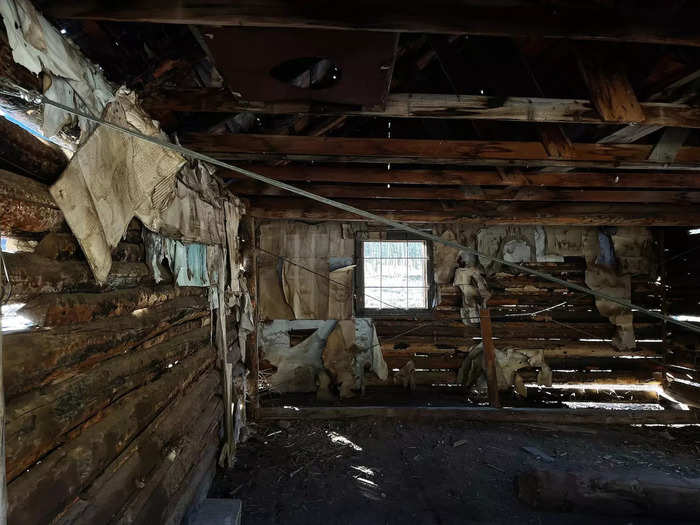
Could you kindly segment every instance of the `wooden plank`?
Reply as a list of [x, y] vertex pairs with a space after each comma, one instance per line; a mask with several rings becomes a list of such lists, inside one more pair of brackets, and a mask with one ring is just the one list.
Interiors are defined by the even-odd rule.
[[595, 43], [579, 43], [576, 47], [579, 66], [591, 96], [592, 103], [603, 120], [607, 122], [633, 122], [637, 123], [645, 122], [645, 114], [626, 75], [624, 63], [617, 57], [610, 55], [611, 48]]
[[[649, 97], [648, 102], [659, 101], [673, 101], [677, 104], [681, 104], [693, 98], [694, 94], [692, 91], [681, 96], [678, 96], [678, 91], [700, 78], [700, 68], [673, 82], [660, 91], [653, 94]], [[632, 124], [624, 127], [596, 141], [603, 144], [610, 143], [627, 144], [632, 143], [656, 131], [662, 127], [661, 125], [636, 125]], [[643, 103], [643, 109], [647, 118], [650, 118], [652, 113], [648, 104]]]
[[[214, 112], [231, 113], [245, 111], [268, 114], [306, 114], [318, 116], [354, 116], [400, 118], [431, 118], [553, 123], [602, 124], [608, 122], [601, 117], [592, 103], [588, 100], [522, 97], [502, 97], [475, 95], [429, 94], [413, 93], [391, 93], [384, 108], [364, 108], [356, 106], [293, 101], [271, 102], [260, 102], [244, 100], [221, 88], [186, 88], [182, 89], [166, 89], [145, 100], [143, 105], [150, 111]], [[679, 103], [649, 102], [640, 105], [646, 117], [645, 124], [695, 128], [700, 127], [700, 107]]]
[[446, 418], [463, 421], [508, 422], [623, 425], [636, 424], [693, 424], [700, 423], [700, 411], [650, 410], [608, 410], [586, 409], [494, 408], [489, 407], [441, 406], [399, 407], [395, 406], [340, 406], [334, 407], [312, 406], [288, 406], [286, 407], [262, 407], [261, 412], [261, 419], [342, 419], [366, 417], [398, 418], [405, 419], [434, 418]]
[[700, 170], [700, 147], [684, 147], [679, 150], [675, 163], [670, 164], [647, 161], [653, 145], [611, 145], [580, 143], [572, 144], [573, 159], [557, 159], [550, 157], [541, 142], [433, 140], [386, 138], [362, 138], [283, 136], [246, 134], [215, 135], [191, 132], [183, 137], [183, 146], [226, 160], [291, 160], [329, 162], [391, 163], [420, 164], [469, 164], [473, 165], [599, 167], [641, 169], [685, 169]]
[[229, 26], [279, 27], [433, 33], [528, 37], [535, 34], [543, 38], [583, 39], [657, 43], [698, 46], [700, 42], [694, 23], [698, 16], [694, 8], [677, 9], [670, 18], [668, 7], [660, 6], [642, 10], [616, 8], [612, 6], [571, 6], [566, 4], [539, 6], [526, 1], [509, 2], [506, 17], [501, 5], [491, 6], [482, 2], [445, 1], [438, 4], [408, 4], [394, 0], [361, 0], [350, 4], [313, 0], [300, 3], [287, 0], [246, 0], [230, 3], [196, 1], [181, 5], [163, 2], [149, 3], [130, 1], [117, 4], [95, 0], [81, 3], [53, 2], [43, 8], [45, 13], [54, 18], [65, 19], [75, 18], [100, 20]]
[[[700, 176], [691, 173], [655, 172], [651, 171], [631, 172], [615, 171], [604, 173], [587, 171], [583, 172], [552, 171], [548, 172], [528, 172], [518, 171], [506, 172], [448, 169], [392, 169], [357, 166], [350, 167], [289, 164], [285, 166], [269, 166], [262, 163], [246, 167], [257, 173], [276, 180], [295, 182], [322, 182], [345, 183], [388, 184], [393, 186], [405, 184], [439, 186], [445, 185], [450, 186], [474, 185], [515, 187], [530, 186], [593, 188], [647, 188], [670, 189], [700, 189]], [[251, 181], [248, 177], [230, 171], [220, 170], [217, 174], [232, 181], [232, 190], [236, 193], [237, 181]]]
[[[491, 189], [478, 186], [413, 187], [358, 183], [345, 185], [323, 184], [297, 184], [298, 187], [316, 194], [335, 199], [355, 198], [402, 199], [445, 200], [454, 201], [505, 201], [576, 202], [661, 203], [685, 205], [700, 204], [700, 192], [670, 191], [644, 191], [586, 190], [543, 189], [535, 188], [516, 188]], [[245, 195], [283, 197], [294, 197], [291, 193], [279, 188], [261, 183], [242, 181], [230, 187], [237, 195]]]
[[690, 130], [682, 128], [670, 127], [665, 130], [649, 156], [649, 160], [660, 162], [664, 162], [673, 163], [678, 152], [688, 137]]
[[[341, 199], [340, 201], [355, 207], [397, 220], [409, 222], [457, 222], [475, 224], [528, 224], [551, 225], [611, 225], [644, 226], [674, 226], [695, 227], [700, 221], [700, 211], [694, 206], [680, 208], [674, 205], [662, 204], [618, 204], [538, 203], [461, 202], [391, 199]], [[350, 221], [367, 220], [354, 214], [301, 198], [256, 197], [251, 199], [249, 214], [260, 218], [275, 219], [343, 220]]]

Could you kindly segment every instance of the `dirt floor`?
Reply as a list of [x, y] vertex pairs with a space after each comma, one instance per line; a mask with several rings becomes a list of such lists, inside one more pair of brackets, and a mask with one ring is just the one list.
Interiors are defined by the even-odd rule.
[[[638, 524], [665, 523], [659, 520], [630, 517], [623, 518], [535, 511], [516, 500], [513, 477], [533, 466], [545, 466], [560, 469], [629, 473], [642, 471], [662, 472], [676, 476], [700, 477], [700, 427], [595, 427], [430, 421], [407, 422], [389, 419], [363, 419], [348, 421], [280, 421], [255, 425], [251, 438], [240, 446], [236, 467], [218, 474], [209, 497], [235, 497], [243, 500], [243, 525], [264, 524], [304, 525], [323, 524], [444, 524], [483, 523], [582, 524], [595, 523]], [[544, 459], [526, 451], [522, 447], [535, 447], [548, 457]]]

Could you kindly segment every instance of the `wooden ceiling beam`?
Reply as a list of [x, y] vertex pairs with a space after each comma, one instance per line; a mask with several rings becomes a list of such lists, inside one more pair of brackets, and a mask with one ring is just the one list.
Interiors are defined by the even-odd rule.
[[[519, 188], [483, 188], [479, 186], [438, 186], [440, 187], [372, 184], [342, 184], [303, 183], [296, 186], [315, 194], [334, 199], [360, 198], [421, 200], [472, 201], [497, 201], [516, 202], [520, 201], [563, 202], [660, 203], [684, 205], [700, 205], [700, 191], [612, 190], [590, 189], [586, 190], [572, 189], [551, 189], [531, 187]], [[294, 194], [273, 186], [249, 180], [236, 182], [229, 187], [236, 195], [257, 196], [294, 197]]]
[[655, 162], [646, 160], [654, 147], [650, 145], [609, 145], [582, 143], [572, 144], [572, 158], [551, 158], [540, 142], [435, 140], [379, 138], [311, 137], [242, 134], [217, 135], [193, 133], [184, 135], [182, 142], [184, 146], [220, 159], [270, 161], [278, 160], [332, 162], [465, 165], [590, 167], [667, 170], [671, 169], [700, 170], [700, 147], [681, 147], [673, 164]]
[[[411, 222], [457, 222], [483, 224], [593, 225], [682, 226], [694, 226], [700, 222], [700, 209], [690, 206], [679, 211], [679, 206], [664, 204], [593, 204], [521, 202], [510, 203], [490, 202], [452, 202], [429, 200], [353, 199], [343, 199], [341, 202], [396, 220]], [[257, 197], [250, 199], [249, 214], [260, 218], [279, 219], [335, 220], [352, 221], [366, 219], [304, 198]]]
[[535, 34], [544, 38], [563, 38], [581, 40], [598, 40], [700, 46], [700, 34], [697, 30], [698, 10], [692, 7], [677, 9], [669, 16], [668, 6], [661, 3], [654, 7], [625, 9], [593, 3], [549, 2], [545, 5], [536, 5], [526, 0], [510, 2], [507, 8], [481, 0], [453, 0], [427, 4], [400, 2], [396, 0], [360, 0], [353, 2], [328, 2], [324, 0], [241, 0], [234, 2], [194, 0], [187, 2], [137, 2], [133, 0], [115, 3], [98, 0], [78, 2], [54, 1], [43, 6], [46, 15], [60, 19], [87, 19], [123, 22], [146, 22], [207, 25], [337, 29], [527, 37]]
[[592, 102], [598, 113], [605, 122], [624, 123], [635, 123], [646, 122], [645, 114], [628, 79], [623, 61], [618, 57], [610, 55], [610, 48], [598, 44], [600, 43], [579, 43], [576, 47], [578, 62], [582, 75], [590, 93]]
[[[445, 186], [477, 185], [507, 187], [613, 188], [700, 189], [700, 174], [645, 171], [639, 172], [612, 171], [607, 173], [591, 172], [540, 172], [524, 172], [520, 171], [499, 173], [492, 171], [441, 169], [399, 169], [373, 168], [361, 166], [346, 167], [290, 164], [285, 166], [271, 166], [263, 164], [256, 164], [245, 168], [273, 179], [292, 182], [329, 183], [344, 183]], [[218, 173], [222, 178], [237, 180], [251, 180], [246, 177], [230, 171], [222, 170]]]
[[[144, 100], [144, 106], [149, 112], [160, 113], [164, 111], [233, 113], [244, 111], [268, 114], [308, 114], [318, 116], [354, 116], [373, 117], [462, 119], [552, 123], [593, 124], [610, 123], [602, 118], [591, 102], [586, 100], [524, 97], [503, 97], [471, 95], [427, 94], [390, 94], [384, 109], [302, 102], [257, 102], [238, 99], [225, 89], [194, 88], [162, 90], [157, 96]], [[645, 124], [663, 126], [700, 128], [700, 107], [694, 105], [653, 102], [641, 104]], [[625, 122], [639, 122], [634, 119]]]

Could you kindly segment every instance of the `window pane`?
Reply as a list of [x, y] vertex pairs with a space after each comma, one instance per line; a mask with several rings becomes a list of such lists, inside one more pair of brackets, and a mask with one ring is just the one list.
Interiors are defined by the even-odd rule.
[[371, 257], [376, 258], [380, 257], [380, 242], [373, 242], [367, 241], [363, 243], [364, 253], [365, 258]]
[[427, 288], [409, 288], [407, 291], [407, 304], [408, 308], [427, 308]]
[[385, 242], [387, 241], [381, 243], [381, 258], [406, 258], [406, 244], [408, 243], [402, 241], [398, 242]]
[[381, 259], [365, 259], [363, 269], [364, 267], [364, 283], [365, 287], [377, 287], [381, 286]]
[[407, 259], [381, 259], [381, 274], [382, 276], [381, 287], [406, 287], [407, 281]]
[[381, 308], [381, 292], [380, 288], [369, 288], [365, 287], [365, 296], [364, 298], [365, 308]]
[[407, 288], [382, 288], [382, 308], [386, 309], [388, 308], [403, 309], [407, 308]]
[[407, 257], [426, 258], [426, 244], [422, 241], [417, 242], [407, 242]]
[[425, 259], [407, 259], [407, 287], [424, 287], [427, 285], [426, 280], [426, 269], [427, 265]]

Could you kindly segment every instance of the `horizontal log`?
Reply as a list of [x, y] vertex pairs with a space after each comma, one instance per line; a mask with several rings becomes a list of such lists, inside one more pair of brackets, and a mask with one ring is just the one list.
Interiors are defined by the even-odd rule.
[[215, 353], [206, 347], [173, 368], [159, 379], [120, 398], [95, 417], [95, 421], [81, 427], [79, 435], [51, 453], [8, 485], [8, 521], [15, 523], [49, 523], [116, 458], [138, 434], [148, 427], [157, 415], [184, 389], [214, 363]]
[[[592, 323], [572, 323], [568, 326], [544, 321], [540, 322], [536, 321], [513, 322], [493, 321], [493, 336], [500, 338], [576, 338], [583, 337], [585, 333], [590, 338], [597, 337], [611, 339], [617, 329], [610, 322]], [[390, 327], [383, 323], [378, 321], [374, 323], [381, 341], [390, 338], [392, 343], [400, 343], [406, 341], [421, 341], [439, 343], [452, 343], [467, 338], [480, 337], [480, 328], [478, 323], [468, 326], [459, 326], [459, 321], [455, 321], [448, 324], [440, 323], [427, 323], [424, 327], [412, 320], [413, 327], [410, 327], [411, 321]], [[635, 336], [639, 339], [653, 338], [659, 334], [659, 326], [654, 323], [635, 324]]]
[[68, 159], [61, 149], [56, 145], [40, 139], [22, 127], [2, 117], [0, 121], [0, 167], [14, 171], [20, 171], [24, 175], [45, 183], [54, 183], [68, 164]]
[[220, 418], [223, 413], [222, 403], [218, 399], [209, 407], [204, 407], [200, 414], [201, 419], [192, 429], [191, 434], [182, 437], [181, 441], [173, 443], [168, 451], [172, 455], [162, 454], [160, 463], [149, 477], [143, 488], [137, 492], [124, 508], [118, 511], [115, 522], [120, 523], [138, 523], [147, 522], [166, 524], [168, 516], [180, 502], [183, 493], [187, 493], [187, 486], [194, 481], [195, 474], [202, 463], [209, 468], [212, 448], [215, 454], [219, 444], [218, 428], [221, 424]]
[[[588, 371], [570, 372], [553, 371], [553, 385], [587, 385], [594, 389], [596, 385], [643, 385], [648, 386], [649, 390], [654, 390], [659, 386], [659, 382], [652, 379], [649, 371], [639, 370], [617, 370], [610, 372], [592, 372]], [[458, 384], [456, 370], [418, 370], [412, 374], [416, 384], [430, 385], [439, 384]], [[536, 382], [537, 373], [533, 371], [521, 370], [520, 374], [526, 382]], [[388, 383], [381, 380], [373, 375], [369, 375], [366, 379], [367, 385], [377, 386]], [[389, 383], [393, 374], [390, 375]]]
[[[519, 97], [503, 97], [472, 95], [393, 93], [388, 95], [384, 108], [370, 108], [309, 102], [261, 102], [242, 100], [226, 89], [214, 88], [165, 89], [145, 101], [146, 109], [156, 113], [167, 111], [236, 113], [245, 111], [268, 114], [307, 114], [319, 116], [353, 116], [399, 118], [429, 118], [485, 120], [550, 123], [606, 124], [589, 100]], [[686, 104], [650, 102], [641, 104], [645, 125], [652, 125], [694, 128], [700, 127], [700, 108]], [[636, 121], [616, 121], [619, 122], [640, 122]]]
[[206, 292], [201, 288], [162, 285], [153, 287], [141, 287], [95, 293], [69, 293], [42, 295], [29, 300], [18, 312], [37, 326], [44, 327], [53, 327], [84, 323], [108, 317], [114, 317], [128, 314], [136, 310], [152, 307], [181, 296], [203, 296]]
[[183, 481], [177, 491], [172, 497], [173, 503], [168, 509], [168, 515], [163, 525], [180, 525], [194, 504], [198, 494], [202, 494], [210, 488], [212, 479], [215, 475], [217, 471], [217, 458], [218, 444], [215, 440], [210, 438], [209, 443], [204, 449], [196, 463], [196, 468], [191, 471], [187, 480]]
[[678, 381], [670, 381], [663, 389], [674, 398], [683, 403], [695, 408], [700, 408], [700, 388], [689, 384]]
[[245, 0], [233, 4], [214, 2], [194, 2], [178, 7], [165, 2], [154, 5], [134, 2], [116, 4], [100, 1], [78, 3], [53, 2], [44, 8], [51, 17], [118, 21], [233, 26], [279, 27], [484, 35], [497, 36], [581, 39], [658, 43], [696, 46], [700, 44], [693, 22], [698, 16], [694, 8], [678, 9], [671, 14], [665, 5], [640, 10], [630, 9], [622, 10], [611, 5], [592, 4], [585, 6], [557, 2], [553, 5], [541, 6], [523, 1], [508, 3], [508, 16], [503, 16], [503, 7], [482, 2], [447, 1], [436, 5], [407, 4], [393, 0], [370, 1], [364, 0], [350, 4], [329, 3], [318, 0], [304, 2]]
[[74, 375], [100, 361], [132, 349], [166, 332], [173, 326], [196, 319], [209, 318], [208, 299], [204, 297], [180, 297], [149, 309], [137, 315], [129, 315], [113, 318], [108, 318], [89, 323], [52, 329], [7, 334], [3, 338], [5, 381], [5, 394], [8, 399], [32, 388]]
[[33, 297], [44, 294], [68, 292], [90, 292], [133, 287], [144, 284], [153, 284], [153, 278], [147, 266], [142, 263], [134, 263], [114, 262], [112, 266], [105, 285], [101, 286], [96, 282], [91, 270], [86, 262], [73, 260], [63, 261], [57, 261], [29, 253], [9, 253], [4, 255], [12, 284], [10, 302], [25, 302]]
[[385, 406], [339, 406], [335, 407], [309, 406], [286, 406], [284, 407], [264, 407], [260, 409], [261, 419], [317, 419], [328, 420], [367, 417], [398, 418], [412, 420], [426, 418], [447, 418], [454, 421], [514, 422], [539, 423], [584, 424], [624, 425], [635, 424], [700, 424], [700, 412], [675, 410], [610, 410], [588, 409], [496, 408], [457, 406], [435, 406], [407, 407]]
[[[619, 171], [600, 172], [582, 171], [528, 171], [488, 171], [449, 169], [396, 169], [376, 168], [360, 166], [349, 167], [291, 164], [271, 166], [263, 164], [254, 164], [246, 167], [251, 170], [272, 179], [291, 182], [352, 183], [404, 185], [455, 186], [546, 187], [608, 188], [700, 189], [700, 178], [691, 173], [640, 171], [635, 172]], [[250, 179], [235, 172], [220, 170], [219, 175], [232, 181], [232, 191], [236, 191], [237, 181], [249, 181]]]
[[8, 236], [19, 233], [56, 231], [63, 226], [64, 220], [62, 213], [49, 193], [46, 185], [26, 177], [2, 170], [0, 170], [0, 201], [2, 205], [0, 209], [0, 234]]
[[220, 400], [215, 397], [220, 389], [220, 374], [213, 370], [206, 373], [161, 412], [148, 428], [131, 443], [100, 475], [62, 514], [56, 523], [106, 523], [142, 490], [132, 480], [139, 480], [144, 487], [158, 469], [166, 462], [173, 443], [190, 442], [201, 447], [202, 443], [196, 440], [197, 430], [201, 425], [210, 426], [213, 418], [219, 420], [223, 412], [223, 406]]
[[[386, 199], [339, 199], [339, 202], [395, 220], [409, 222], [440, 222], [493, 225], [516, 224], [543, 225], [577, 225], [600, 226], [607, 225], [630, 226], [676, 226], [693, 227], [700, 222], [700, 212], [694, 207], [680, 208], [674, 205], [660, 204], [645, 205], [639, 204], [541, 203], [457, 202], [422, 200]], [[252, 216], [264, 219], [334, 220], [351, 221], [366, 221], [363, 217], [303, 198], [261, 197], [251, 197], [249, 211]]]
[[654, 145], [628, 144], [619, 145], [603, 144], [575, 143], [570, 146], [571, 158], [552, 158], [540, 142], [416, 139], [323, 137], [241, 134], [216, 135], [201, 133], [189, 133], [182, 138], [184, 146], [220, 159], [245, 160], [276, 160], [334, 162], [482, 165], [594, 167], [665, 170], [674, 169], [700, 170], [700, 147], [680, 147], [673, 163], [656, 162], [647, 160]]
[[[331, 184], [297, 183], [297, 187], [312, 193], [334, 199], [359, 198], [440, 200], [455, 201], [505, 201], [572, 202], [660, 203], [683, 205], [700, 204], [700, 191], [616, 190], [581, 189], [516, 188], [483, 188], [479, 186], [450, 186], [434, 187], [418, 186], [365, 184], [357, 183], [339, 185]], [[290, 192], [267, 184], [250, 181], [239, 181], [230, 187], [237, 195], [282, 197], [294, 197]]]
[[658, 472], [651, 472], [626, 476], [619, 473], [579, 472], [566, 472], [559, 470], [534, 469], [518, 475], [516, 479], [516, 491], [518, 499], [536, 509], [550, 511], [588, 513], [621, 516], [652, 516], [663, 520], [676, 519], [696, 520], [700, 512], [700, 480], [696, 479], [674, 477]]
[[[632, 352], [624, 352], [605, 342], [540, 341], [519, 339], [513, 340], [501, 339], [496, 341], [496, 346], [530, 349], [534, 350], [543, 349], [545, 360], [551, 359], [586, 358], [606, 358], [610, 357], [623, 358], [651, 358], [658, 357], [659, 353], [655, 351], [653, 345], [645, 344], [643, 348], [639, 348]], [[409, 344], [381, 343], [384, 357], [402, 356], [416, 354], [451, 354], [457, 352], [467, 352], [471, 346], [479, 342], [478, 339], [470, 342], [466, 341], [463, 345], [442, 345], [434, 343], [426, 343], [422, 342]]]
[[158, 345], [118, 355], [64, 381], [58, 382], [13, 398], [6, 406], [6, 425], [7, 445], [6, 450], [8, 479], [13, 479], [49, 451], [66, 441], [66, 434], [118, 398], [152, 380], [208, 343], [210, 332], [209, 326], [176, 337]]

